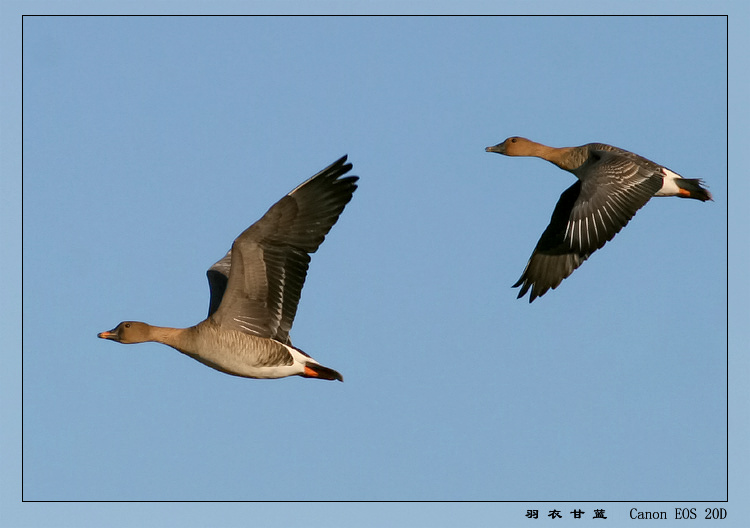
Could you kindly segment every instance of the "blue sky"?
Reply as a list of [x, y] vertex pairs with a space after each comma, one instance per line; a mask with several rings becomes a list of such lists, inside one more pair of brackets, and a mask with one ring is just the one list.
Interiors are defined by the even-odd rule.
[[[490, 526], [521, 520], [526, 509], [608, 508], [611, 527], [627, 520], [629, 508], [672, 511], [677, 504], [699, 507], [727, 498], [727, 328], [729, 323], [731, 469], [729, 509], [739, 519], [738, 496], [747, 496], [747, 455], [737, 447], [748, 439], [746, 374], [748, 278], [737, 272], [748, 256], [747, 211], [735, 204], [727, 242], [728, 182], [738, 197], [748, 184], [735, 176], [747, 137], [746, 67], [729, 63], [732, 96], [727, 137], [727, 35], [724, 17], [384, 17], [32, 17], [24, 20], [23, 181], [20, 177], [18, 98], [3, 101], [3, 186], [4, 291], [3, 428], [2, 496], [15, 526], [82, 526], [106, 522], [113, 526], [245, 526], [249, 516], [263, 526], [340, 526], [417, 525]], [[345, 384], [303, 379], [249, 380], [220, 374], [160, 344], [122, 346], [95, 338], [125, 318], [181, 328], [203, 320], [209, 302], [205, 270], [226, 252], [234, 238], [293, 187], [346, 153], [360, 188], [312, 261], [291, 336], [296, 345], [344, 375]], [[605, 141], [707, 182], [715, 202], [655, 198], [609, 243], [555, 290], [529, 305], [510, 286], [518, 279], [570, 175], [541, 160], [505, 158], [483, 150], [513, 134], [559, 147]], [[520, 501], [494, 504], [71, 503], [19, 502], [21, 490], [26, 501], [437, 501]], [[11, 3], [4, 14], [3, 69], [18, 73], [21, 7]], [[747, 11], [730, 18], [730, 50], [748, 42], [738, 30]], [[23, 351], [20, 342], [20, 220], [23, 224]], [[637, 501], [678, 501], [651, 506]]]

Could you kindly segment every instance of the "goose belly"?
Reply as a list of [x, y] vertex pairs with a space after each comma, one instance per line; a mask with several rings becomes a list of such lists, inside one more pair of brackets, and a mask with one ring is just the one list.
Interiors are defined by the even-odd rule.
[[299, 374], [304, 371], [304, 365], [299, 363], [290, 352], [288, 346], [274, 340], [237, 332], [226, 332], [221, 335], [199, 340], [200, 345], [191, 350], [180, 350], [185, 354], [202, 363], [219, 371], [232, 375], [253, 378], [279, 378]]

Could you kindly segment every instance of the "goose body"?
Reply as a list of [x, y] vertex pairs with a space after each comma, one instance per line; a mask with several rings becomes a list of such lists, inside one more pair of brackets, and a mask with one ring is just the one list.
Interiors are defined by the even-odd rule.
[[555, 288], [594, 252], [614, 237], [652, 196], [674, 196], [705, 201], [712, 199], [710, 192], [703, 187], [701, 179], [687, 179], [661, 165], [626, 150], [600, 143], [592, 143], [576, 147], [554, 148], [520, 137], [511, 137], [484, 150], [510, 156], [529, 156], [542, 158], [575, 175], [578, 180], [562, 194], [553, 212], [549, 225], [543, 233], [521, 277], [513, 287], [520, 287], [519, 299], [531, 290], [529, 302]]
[[358, 177], [345, 175], [352, 167], [344, 156], [296, 188], [271, 207], [265, 215], [236, 238], [227, 254], [210, 268], [207, 273], [211, 294], [208, 317], [197, 325], [187, 328], [159, 327], [136, 321], [124, 321], [112, 330], [99, 333], [98, 337], [124, 343], [159, 342], [172, 347], [206, 365], [227, 374], [251, 378], [278, 378], [295, 375], [332, 380], [344, 379], [337, 371], [323, 366], [301, 350], [293, 346], [289, 337], [310, 260], [310, 254], [316, 251], [353, 195]]

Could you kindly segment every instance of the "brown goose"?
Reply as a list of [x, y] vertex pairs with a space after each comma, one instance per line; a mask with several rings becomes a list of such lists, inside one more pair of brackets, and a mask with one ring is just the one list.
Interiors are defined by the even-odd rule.
[[353, 167], [344, 156], [293, 190], [269, 209], [264, 216], [237, 237], [228, 253], [207, 271], [211, 294], [208, 317], [197, 325], [182, 329], [152, 326], [141, 322], [125, 321], [110, 331], [99, 333], [98, 337], [128, 344], [153, 341], [168, 345], [206, 365], [228, 374], [252, 378], [278, 378], [295, 375], [330, 380], [344, 380], [337, 371], [323, 366], [301, 350], [292, 345], [289, 337], [310, 260], [310, 254], [316, 251], [357, 189], [357, 176], [341, 177]]
[[652, 196], [674, 196], [704, 201], [712, 200], [711, 194], [701, 185], [701, 179], [687, 179], [660, 165], [626, 150], [600, 143], [592, 143], [577, 147], [557, 148], [547, 146], [519, 137], [510, 137], [501, 143], [484, 150], [510, 156], [530, 156], [542, 158], [575, 175], [579, 180], [563, 192], [553, 212], [549, 225], [543, 233], [520, 279], [513, 287], [521, 287], [518, 298], [523, 297], [531, 287], [529, 303], [550, 289], [554, 289], [594, 252], [614, 237]]

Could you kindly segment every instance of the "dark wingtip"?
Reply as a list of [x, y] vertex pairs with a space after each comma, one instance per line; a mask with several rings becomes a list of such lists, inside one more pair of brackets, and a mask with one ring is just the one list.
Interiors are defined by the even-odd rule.
[[330, 167], [340, 167], [346, 170], [345, 171], [345, 172], [352, 169], [352, 164], [350, 163], [346, 163], [348, 158], [348, 154], [345, 154], [337, 160], [333, 163], [332, 163]]
[[523, 276], [511, 287], [515, 288], [520, 286], [521, 288], [517, 296], [517, 299], [524, 297], [531, 287], [531, 294], [529, 296], [529, 303], [533, 302], [533, 301], [537, 296], [533, 288], [531, 283], [526, 282], [525, 276]]

